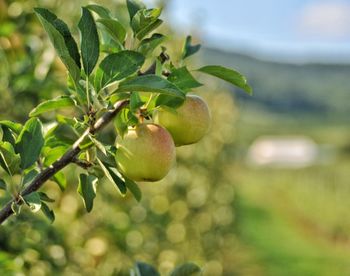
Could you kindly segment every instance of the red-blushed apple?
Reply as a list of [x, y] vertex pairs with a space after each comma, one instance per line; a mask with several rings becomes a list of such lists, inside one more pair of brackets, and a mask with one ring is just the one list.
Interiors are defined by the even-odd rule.
[[172, 138], [168, 131], [159, 125], [150, 123], [142, 123], [133, 128], [129, 128], [128, 131], [123, 138], [119, 137], [118, 136], [116, 145], [117, 149], [116, 158], [117, 166], [121, 173], [130, 179], [137, 181], [148, 181], [152, 182], [160, 180], [166, 176], [175, 161], [175, 146]]

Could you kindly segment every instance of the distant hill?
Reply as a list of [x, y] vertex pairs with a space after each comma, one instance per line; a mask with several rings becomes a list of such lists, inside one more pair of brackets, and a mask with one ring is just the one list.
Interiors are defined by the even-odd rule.
[[280, 63], [260, 60], [240, 54], [227, 52], [215, 49], [204, 48], [202, 51], [202, 60], [207, 64], [219, 64], [235, 68], [246, 76], [254, 89], [254, 97], [247, 96], [243, 93], [235, 93], [237, 99], [247, 105], [251, 105], [257, 108], [275, 113], [289, 115], [311, 116], [323, 119], [342, 120], [349, 121], [350, 117], [350, 65], [336, 64], [294, 64]]

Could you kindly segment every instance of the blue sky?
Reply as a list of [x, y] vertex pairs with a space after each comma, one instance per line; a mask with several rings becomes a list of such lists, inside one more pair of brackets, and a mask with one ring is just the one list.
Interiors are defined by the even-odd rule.
[[178, 26], [178, 30], [182, 33], [195, 33], [201, 37], [205, 44], [234, 51], [244, 51], [250, 54], [271, 59], [288, 59], [297, 61], [316, 60], [350, 61], [350, 0], [169, 0], [167, 13], [174, 26]]

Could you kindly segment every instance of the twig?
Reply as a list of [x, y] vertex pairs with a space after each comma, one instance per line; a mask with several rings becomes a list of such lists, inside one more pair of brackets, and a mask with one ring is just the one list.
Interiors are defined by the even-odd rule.
[[[44, 183], [69, 164], [74, 162], [74, 161], [77, 156], [81, 151], [80, 146], [85, 139], [88, 135], [97, 133], [99, 131], [106, 125], [128, 104], [129, 100], [118, 101], [114, 106], [114, 108], [104, 113], [102, 117], [98, 119], [96, 123], [91, 127], [87, 129], [82, 135], [64, 155], [47, 168], [38, 174], [27, 188], [23, 192], [22, 190], [21, 196], [24, 196], [38, 190]], [[0, 225], [9, 217], [14, 213], [11, 206], [14, 201], [15, 200], [11, 200], [1, 209], [0, 214]]]

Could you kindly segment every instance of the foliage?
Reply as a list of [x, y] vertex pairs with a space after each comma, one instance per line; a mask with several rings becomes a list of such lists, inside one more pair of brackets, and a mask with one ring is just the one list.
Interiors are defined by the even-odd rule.
[[[60, 158], [70, 146], [74, 152], [77, 147], [79, 155], [73, 159], [76, 164], [88, 164], [88, 174], [80, 174], [78, 191], [84, 201], [87, 211], [91, 211], [96, 193], [99, 174], [94, 171], [103, 170], [111, 180], [115, 180], [99, 159], [114, 160], [115, 149], [106, 150], [108, 146], [94, 137], [96, 120], [104, 124], [105, 117], [97, 115], [109, 109], [120, 99], [129, 104], [123, 111], [128, 116], [118, 116], [117, 129], [121, 136], [128, 127], [134, 126], [143, 118], [152, 118], [152, 112], [160, 107], [174, 108], [183, 103], [187, 92], [199, 85], [186, 67], [176, 68], [176, 61], [170, 59], [164, 46], [158, 56], [151, 56], [157, 47], [153, 46], [146, 56], [135, 50], [147, 43], [144, 38], [163, 22], [159, 19], [162, 9], [148, 9], [129, 0], [128, 6], [132, 36], [126, 36], [127, 29], [103, 7], [96, 5], [83, 7], [81, 18], [78, 25], [80, 32], [80, 51], [66, 23], [45, 8], [34, 8], [35, 12], [46, 31], [58, 55], [68, 71], [68, 95], [40, 103], [30, 114], [33, 118], [27, 121], [19, 134], [4, 126], [12, 140], [5, 136], [3, 142], [1, 165], [10, 177], [20, 173], [22, 180], [31, 170], [41, 170], [42, 173], [36, 176], [33, 181], [40, 182], [41, 176], [47, 174], [47, 160], [54, 151], [58, 160], [52, 166], [53, 170], [58, 171]], [[244, 77], [236, 71], [218, 66], [205, 66], [197, 71], [221, 78], [244, 89], [250, 93], [251, 89]], [[73, 108], [75, 114], [72, 118], [67, 117], [63, 123], [58, 120], [44, 133], [42, 123], [36, 116], [62, 108]], [[84, 128], [89, 130], [87, 142], [81, 137], [78, 144], [60, 138], [54, 130], [64, 125], [79, 136]], [[12, 209], [18, 215], [19, 205], [27, 201], [21, 196], [29, 196], [32, 191], [30, 186], [25, 190], [22, 185], [13, 187], [16, 192], [11, 195], [15, 198]], [[196, 52], [199, 48], [190, 45], [190, 39], [186, 39], [182, 56], [183, 60]], [[125, 185], [131, 181], [119, 173], [118, 181], [126, 189], [137, 184]], [[144, 64], [148, 59], [152, 66], [144, 72]], [[96, 23], [92, 13], [96, 13], [103, 27]], [[58, 144], [63, 146], [59, 153], [55, 152]], [[91, 155], [92, 146], [95, 146], [96, 156]], [[42, 205], [39, 199], [39, 205], [32, 210], [37, 211]], [[146, 92], [147, 96], [140, 96], [139, 92]], [[47, 154], [41, 153], [45, 145]], [[117, 167], [112, 161], [109, 166]], [[153, 100], [152, 109], [148, 106]], [[108, 51], [99, 50], [108, 47]], [[36, 161], [40, 167], [35, 166]], [[101, 57], [101, 62], [96, 66]]]
[[[124, 109], [125, 116], [118, 116], [115, 123], [118, 133], [137, 122], [137, 113], [144, 104], [150, 103], [144, 111], [144, 117], [151, 117], [155, 108], [166, 105], [170, 108], [174, 108], [184, 100], [186, 94], [202, 84], [195, 79], [196, 71], [185, 66], [183, 59], [196, 51], [189, 50], [188, 38], [183, 51], [178, 57], [169, 55], [166, 48], [160, 46], [165, 36], [159, 33], [151, 33], [162, 23], [159, 18], [160, 10], [154, 9], [148, 10], [134, 4], [130, 10], [131, 28], [100, 6], [90, 5], [85, 7], [79, 24], [80, 36], [80, 43], [76, 43], [76, 38], [65, 23], [48, 10], [37, 7], [36, 12], [68, 72], [67, 88], [59, 82], [58, 87], [63, 87], [64, 94], [52, 99], [52, 93], [45, 94], [46, 101], [40, 103], [30, 113], [31, 119], [23, 122], [15, 124], [8, 121], [1, 124], [1, 134], [3, 142], [1, 165], [5, 171], [0, 185], [7, 190], [1, 193], [2, 206], [13, 195], [17, 201], [10, 207], [17, 215], [25, 202], [33, 212], [40, 209], [52, 222], [56, 216], [58, 232], [39, 218], [31, 215], [26, 210], [14, 221], [10, 221], [2, 231], [3, 237], [13, 237], [30, 233], [35, 236], [22, 245], [10, 239], [2, 241], [1, 246], [5, 248], [3, 269], [13, 272], [26, 266], [33, 274], [37, 268], [43, 271], [57, 271], [69, 273], [83, 266], [79, 258], [67, 258], [66, 254], [76, 245], [100, 244], [101, 253], [89, 251], [94, 262], [91, 267], [87, 266], [85, 271], [92, 269], [99, 269], [99, 256], [106, 255], [104, 238], [87, 238], [86, 242], [78, 239], [82, 229], [75, 231], [73, 222], [69, 228], [63, 227], [72, 219], [82, 226], [86, 223], [80, 209], [71, 209], [75, 203], [66, 205], [68, 213], [64, 214], [64, 198], [71, 196], [72, 191], [77, 189], [72, 185], [78, 182], [76, 176], [80, 174], [78, 191], [83, 197], [86, 209], [90, 211], [93, 205], [103, 206], [107, 202], [116, 201], [113, 189], [117, 188], [127, 204], [116, 204], [120, 214], [127, 213], [134, 205], [127, 190], [141, 201], [140, 189], [136, 183], [123, 178], [115, 168], [114, 160], [115, 148], [111, 145], [115, 135], [111, 129], [102, 134], [90, 135], [82, 141], [78, 158], [74, 162], [81, 167], [57, 173], [51, 180], [57, 182], [57, 187], [51, 185], [44, 193], [33, 192], [23, 196], [21, 192], [37, 180], [43, 170], [53, 165], [73, 144], [80, 136], [119, 101], [131, 101]], [[112, 220], [100, 221], [100, 225], [107, 235], [113, 233], [119, 236], [114, 241], [119, 246], [111, 245], [114, 251], [123, 254], [118, 264], [108, 259], [101, 263], [104, 270], [114, 273], [120, 272], [131, 266], [131, 255], [136, 253], [135, 241], [140, 234], [133, 230], [121, 230], [119, 216], [113, 217], [113, 212], [105, 206], [97, 211], [96, 220], [105, 211]], [[160, 218], [163, 209], [157, 203], [163, 195], [159, 194], [155, 201], [146, 194], [144, 201], [145, 206], [152, 209], [149, 222], [144, 224], [154, 237], [164, 235], [164, 231], [151, 227], [152, 221], [160, 219], [160, 226], [168, 227], [167, 240], [161, 241], [168, 245], [179, 243], [185, 246], [185, 242], [176, 235], [176, 228], [183, 232], [184, 227], [178, 219], [170, 220], [170, 214], [164, 214], [164, 218]], [[223, 151], [223, 144], [231, 142], [223, 133], [211, 139], [213, 144], [208, 149], [219, 145], [213, 157], [201, 155], [199, 150], [194, 156], [198, 164], [207, 158], [202, 167], [215, 163], [224, 164], [223, 160], [217, 162], [217, 153]], [[218, 92], [208, 97], [219, 114], [228, 105], [232, 104], [231, 97]], [[187, 255], [172, 261], [172, 265], [190, 259], [213, 258], [212, 253], [202, 252], [196, 257], [195, 251], [190, 250]], [[171, 195], [181, 203], [173, 206], [182, 206], [186, 191], [180, 184], [175, 194], [170, 189], [164, 192], [163, 199]], [[244, 78], [235, 71], [227, 69], [225, 76], [218, 76], [224, 79], [239, 78], [245, 84]], [[42, 265], [27, 257], [29, 248], [38, 253], [43, 260]], [[150, 259], [155, 262], [158, 251], [148, 250], [141, 259]], [[6, 260], [15, 254], [19, 256], [19, 263], [15, 264]], [[86, 237], [96, 232], [96, 227], [86, 227]], [[50, 246], [32, 246], [43, 238]], [[185, 164], [186, 154], [179, 152], [179, 162]], [[191, 164], [181, 166], [181, 170], [191, 171]], [[196, 270], [192, 265], [177, 270]], [[195, 210], [203, 205], [197, 202], [191, 207]], [[161, 267], [161, 272], [170, 272], [169, 267]], [[219, 218], [217, 224], [226, 226], [232, 222], [222, 223]], [[29, 219], [34, 228], [30, 230], [27, 226]], [[60, 198], [57, 188], [62, 189], [64, 193]], [[59, 212], [55, 216], [52, 210], [52, 206]], [[172, 185], [180, 181], [173, 178]], [[100, 198], [96, 192], [100, 192], [104, 199]], [[207, 216], [208, 215], [198, 216], [198, 220]], [[220, 122], [223, 118], [217, 118], [215, 122]], [[186, 216], [181, 219], [192, 220]], [[53, 204], [51, 198], [57, 199]], [[77, 234], [69, 236], [68, 232]], [[60, 231], [67, 233], [61, 236]], [[197, 191], [193, 185], [192, 190]], [[231, 112], [233, 107], [229, 106]]]
[[247, 56], [240, 54], [227, 52], [215, 49], [204, 48], [202, 51], [202, 62], [206, 63], [210, 63], [214, 61], [225, 66], [233, 67], [237, 66], [248, 78], [253, 87], [255, 87], [254, 97], [247, 97], [242, 93], [237, 93], [237, 100], [245, 106], [250, 114], [260, 110], [281, 116], [288, 120], [292, 117], [308, 118], [312, 119], [316, 122], [321, 118], [335, 123], [340, 122], [346, 123], [349, 121], [347, 115], [350, 108], [349, 101], [343, 100], [348, 97], [348, 93], [350, 68], [349, 64], [306, 63], [290, 62], [291, 63], [281, 61], [275, 62]]

